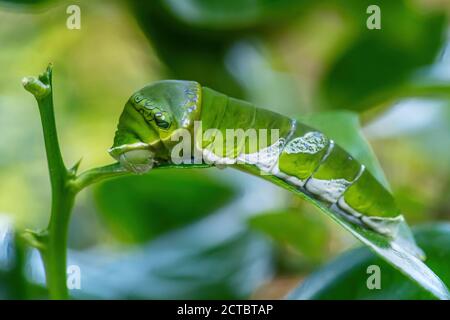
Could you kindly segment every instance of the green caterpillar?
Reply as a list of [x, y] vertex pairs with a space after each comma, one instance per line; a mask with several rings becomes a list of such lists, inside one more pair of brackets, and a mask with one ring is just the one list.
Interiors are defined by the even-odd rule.
[[[214, 133], [199, 142], [192, 143], [192, 152], [202, 152], [202, 162], [211, 165], [229, 165], [252, 174], [263, 174], [265, 178], [287, 188], [293, 188], [318, 202], [349, 222], [386, 236], [393, 236], [404, 222], [391, 194], [361, 164], [324, 134], [297, 121], [276, 113], [258, 108], [247, 102], [232, 98], [191, 81], [166, 80], [149, 85], [135, 93], [126, 104], [118, 125], [113, 146], [108, 152], [131, 172], [142, 173], [148, 171], [155, 165], [172, 162], [171, 154], [178, 140], [173, 138], [182, 130], [188, 130], [192, 135], [196, 135], [194, 123], [201, 120], [203, 130], [217, 129]], [[257, 137], [258, 144], [251, 144], [245, 135], [232, 140], [234, 148], [229, 149], [229, 141], [225, 145], [217, 143], [218, 133], [224, 133], [230, 129], [267, 129], [269, 133], [266, 137]], [[266, 148], [260, 148], [261, 142], [268, 142]], [[275, 129], [278, 135], [271, 134]]]

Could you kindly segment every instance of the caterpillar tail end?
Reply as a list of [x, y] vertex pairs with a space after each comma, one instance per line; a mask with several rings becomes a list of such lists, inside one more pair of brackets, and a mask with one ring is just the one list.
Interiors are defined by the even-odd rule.
[[424, 251], [416, 244], [414, 237], [410, 228], [401, 214], [398, 218], [397, 226], [397, 230], [394, 236], [394, 242], [396, 243], [409, 253], [422, 261], [426, 261], [426, 255]]
[[405, 220], [404, 216], [400, 215], [393, 217], [365, 216], [360, 216], [356, 218], [354, 215], [350, 215], [339, 209], [338, 211], [345, 219], [369, 229], [379, 234], [389, 238], [399, 248], [403, 251], [423, 261], [427, 258], [422, 249], [417, 246], [410, 228]]
[[404, 218], [402, 214], [398, 216], [389, 218], [385, 217], [367, 216], [363, 216], [360, 221], [369, 228], [373, 230], [378, 233], [391, 238], [394, 243], [408, 253], [419, 259], [423, 261], [426, 259], [426, 256], [422, 249], [417, 246], [410, 228]]

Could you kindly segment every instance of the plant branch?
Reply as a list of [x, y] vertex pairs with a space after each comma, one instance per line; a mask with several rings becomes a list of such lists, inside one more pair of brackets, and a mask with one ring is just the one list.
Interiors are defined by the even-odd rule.
[[42, 125], [51, 186], [52, 201], [51, 204], [51, 214], [46, 236], [39, 239], [41, 241], [40, 250], [44, 263], [46, 271], [46, 279], [50, 297], [56, 299], [68, 299], [68, 294], [66, 284], [66, 248], [68, 224], [75, 196], [66, 186], [71, 176], [65, 166], [60, 150], [56, 127], [53, 102], [52, 73], [52, 65], [50, 64], [44, 73], [37, 77], [28, 77], [23, 79], [22, 83], [26, 90], [33, 94], [37, 101]]
[[79, 162], [70, 171], [65, 166], [61, 152], [58, 139], [54, 112], [52, 78], [52, 65], [50, 64], [44, 73], [37, 77], [27, 77], [22, 80], [23, 87], [34, 96], [38, 104], [43, 132], [48, 167], [51, 185], [51, 210], [49, 222], [47, 229], [42, 231], [28, 231], [23, 234], [29, 245], [36, 247], [40, 251], [44, 264], [46, 276], [46, 280], [50, 298], [55, 299], [68, 299], [68, 293], [66, 284], [67, 236], [70, 218], [76, 195], [81, 190], [91, 184], [113, 176], [123, 175], [127, 173], [118, 163], [89, 170], [77, 177], [76, 172]]
[[51, 299], [68, 299], [66, 280], [67, 236], [70, 217], [77, 193], [85, 187], [93, 183], [109, 177], [126, 174], [119, 164], [115, 164], [99, 168], [91, 169], [76, 178], [76, 171], [78, 164], [72, 169], [68, 170], [65, 165], [62, 157], [58, 139], [54, 112], [52, 78], [52, 65], [49, 65], [45, 72], [37, 77], [25, 77], [22, 82], [25, 89], [34, 95], [37, 101], [42, 125], [49, 173], [51, 185], [51, 193], [52, 197], [50, 219], [47, 229], [40, 232], [29, 231], [24, 234], [29, 244], [39, 249], [44, 263], [48, 290]]
[[91, 169], [84, 172], [79, 175], [69, 183], [70, 188], [76, 193], [77, 193], [88, 186], [106, 179], [124, 175], [130, 173], [126, 169], [121, 166], [120, 163], [116, 163], [108, 165]]
[[[76, 177], [76, 178], [69, 181], [69, 185], [71, 189], [74, 193], [77, 193], [88, 186], [95, 183], [108, 179], [129, 174], [131, 173], [124, 168], [119, 162], [112, 164], [87, 170]], [[154, 166], [152, 170], [159, 169], [167, 169], [174, 168], [179, 169], [186, 168], [190, 169], [211, 167], [207, 164], [187, 165], [175, 165], [167, 163], [162, 163]]]

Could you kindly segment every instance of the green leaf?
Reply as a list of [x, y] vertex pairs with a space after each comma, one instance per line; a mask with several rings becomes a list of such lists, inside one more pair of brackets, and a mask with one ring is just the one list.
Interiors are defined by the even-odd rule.
[[269, 236], [277, 242], [291, 246], [304, 255], [314, 261], [321, 261], [329, 241], [329, 232], [326, 227], [316, 215], [300, 214], [291, 210], [285, 210], [287, 211], [271, 212], [255, 215], [249, 219], [249, 224], [251, 228], [259, 231]]
[[[409, 229], [405, 221], [402, 222], [398, 234], [393, 238], [387, 237], [367, 229], [351, 223], [331, 208], [301, 192], [294, 187], [290, 186], [279, 180], [271, 177], [263, 177], [266, 179], [290, 191], [316, 206], [359, 240], [366, 245], [383, 259], [389, 263], [437, 297], [443, 299], [450, 298], [448, 290], [442, 282], [418, 257], [420, 254], [412, 243], [413, 243]], [[305, 120], [305, 122], [323, 131], [352, 154], [357, 159], [364, 164], [380, 179], [382, 172], [371, 150], [366, 141], [362, 136], [358, 124], [357, 119], [352, 113], [342, 112], [330, 113], [313, 115]]]
[[378, 180], [382, 184], [389, 189], [389, 185], [382, 169], [371, 147], [363, 135], [360, 126], [358, 114], [348, 111], [331, 111], [327, 112], [317, 113], [301, 118], [302, 121], [311, 126], [320, 130], [333, 139], [338, 144], [341, 146], [370, 171]]
[[[366, 248], [358, 248], [345, 253], [310, 276], [295, 290], [289, 295], [290, 299], [415, 299], [430, 299], [434, 298], [431, 294], [371, 252]], [[450, 286], [450, 223], [424, 225], [415, 229], [415, 237], [418, 243], [427, 255], [427, 264], [446, 284]], [[381, 273], [381, 289], [368, 290], [366, 283], [368, 278], [367, 268], [372, 265], [380, 266]]]
[[[423, 67], [431, 64], [437, 56], [444, 43], [446, 26], [445, 16], [440, 13], [425, 13], [420, 8], [416, 8], [407, 1], [401, 0], [353, 0], [343, 8], [352, 22], [352, 31], [357, 32], [354, 38], [331, 65], [322, 80], [321, 87], [321, 92], [329, 107], [362, 111], [390, 100], [390, 93], [396, 95], [396, 88], [407, 82]], [[381, 12], [381, 30], [369, 30], [366, 26], [366, 20], [369, 16], [366, 12], [368, 5], [379, 5]]]
[[351, 223], [329, 207], [318, 201], [306, 195], [295, 188], [287, 185], [279, 180], [269, 177], [263, 177], [301, 197], [314, 205], [330, 217], [359, 240], [382, 258], [435, 296], [441, 299], [450, 299], [450, 294], [447, 288], [437, 276], [419, 259], [418, 255], [420, 254], [415, 246], [411, 246], [411, 237], [409, 229], [405, 221], [401, 222], [397, 236], [393, 238], [388, 237]]
[[104, 182], [95, 188], [94, 193], [101, 216], [116, 237], [124, 241], [135, 242], [142, 242], [150, 240], [161, 234], [190, 223], [203, 217], [224, 205], [234, 196], [234, 190], [229, 186], [197, 171], [189, 171], [165, 169], [166, 170], [155, 170], [146, 175], [138, 176], [129, 176]]

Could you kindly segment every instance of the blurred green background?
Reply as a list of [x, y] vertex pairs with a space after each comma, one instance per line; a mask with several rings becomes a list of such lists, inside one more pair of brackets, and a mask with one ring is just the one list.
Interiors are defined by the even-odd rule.
[[[82, 158], [81, 170], [113, 162], [106, 151], [110, 147], [118, 118], [127, 99], [135, 90], [152, 81], [169, 78], [195, 80], [206, 86], [292, 117], [321, 119], [325, 128], [347, 121], [370, 142], [394, 194], [407, 219], [412, 225], [450, 220], [450, 54], [448, 50], [448, 17], [450, 5], [447, 1], [285, 0], [164, 0], [26, 1], [0, 0], [0, 244], [0, 297], [45, 297], [39, 287], [43, 282], [42, 266], [35, 252], [26, 253], [24, 290], [15, 282], [17, 270], [6, 262], [10, 250], [7, 228], [44, 228], [48, 222], [50, 190], [38, 110], [32, 97], [23, 90], [20, 81], [23, 76], [39, 74], [50, 61], [54, 64], [54, 89], [57, 123], [62, 151], [68, 166]], [[296, 287], [317, 268], [355, 244], [354, 240], [312, 206], [261, 180], [230, 170], [152, 171], [149, 175], [111, 180], [84, 191], [78, 198], [70, 227], [69, 264], [79, 265], [82, 271], [82, 289], [70, 291], [73, 296], [87, 298], [280, 298]], [[381, 30], [368, 30], [366, 8], [375, 3], [381, 8]], [[81, 8], [81, 30], [68, 30], [66, 7], [74, 4]], [[336, 291], [324, 296], [329, 298], [374, 296]], [[441, 246], [450, 247], [450, 237], [441, 236]], [[351, 144], [355, 136], [344, 137], [343, 144]], [[448, 230], [440, 225], [436, 234], [447, 234]], [[448, 265], [448, 253], [439, 253]], [[364, 156], [374, 157], [369, 149]], [[446, 275], [450, 270], [439, 265]]]

